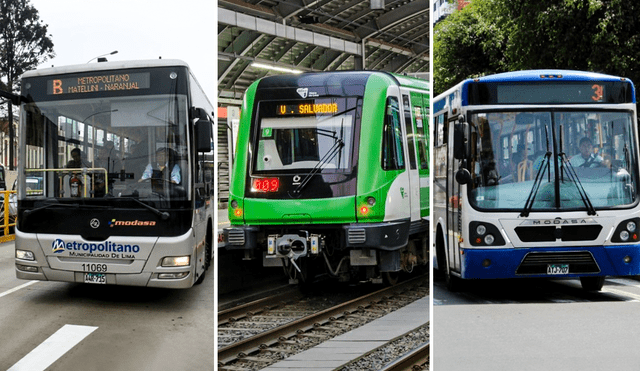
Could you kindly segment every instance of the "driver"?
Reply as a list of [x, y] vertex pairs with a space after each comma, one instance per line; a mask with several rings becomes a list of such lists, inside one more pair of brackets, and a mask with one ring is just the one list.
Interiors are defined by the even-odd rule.
[[593, 145], [591, 141], [588, 137], [583, 137], [579, 143], [580, 154], [577, 154], [571, 157], [569, 161], [574, 167], [584, 167], [588, 168], [597, 167], [601, 165], [603, 158], [593, 152]]
[[175, 161], [175, 157], [173, 150], [166, 148], [161, 148], [156, 151], [156, 160], [155, 164], [149, 163], [146, 167], [139, 182], [152, 178], [154, 179], [158, 178], [162, 179], [166, 169], [171, 169], [170, 178], [171, 183], [180, 184], [181, 180], [181, 173], [179, 165]]

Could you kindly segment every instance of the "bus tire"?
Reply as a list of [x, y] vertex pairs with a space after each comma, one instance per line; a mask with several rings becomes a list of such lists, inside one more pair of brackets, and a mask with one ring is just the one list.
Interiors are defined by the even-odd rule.
[[580, 281], [583, 289], [587, 291], [600, 291], [602, 288], [605, 280], [605, 276], [587, 276], [585, 277], [580, 277]]

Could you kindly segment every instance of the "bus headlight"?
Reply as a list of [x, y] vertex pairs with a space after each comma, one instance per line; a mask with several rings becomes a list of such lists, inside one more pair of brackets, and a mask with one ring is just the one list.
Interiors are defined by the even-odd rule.
[[635, 222], [633, 221], [629, 221], [626, 226], [627, 230], [630, 232], [634, 232], [636, 230], [637, 226]]
[[163, 258], [161, 266], [164, 267], [172, 267], [189, 266], [190, 262], [190, 256], [180, 256], [178, 257], [167, 257]]
[[471, 246], [504, 246], [506, 243], [499, 228], [495, 225], [487, 222], [471, 221], [468, 230]]
[[629, 233], [627, 230], [622, 230], [624, 231], [621, 231], [619, 236], [622, 241], [628, 241], [629, 239], [630, 234]]
[[490, 245], [492, 245], [495, 241], [495, 239], [493, 235], [489, 234], [485, 236], [484, 240], [485, 244]]
[[15, 252], [15, 256], [17, 259], [26, 260], [35, 261], [35, 257], [33, 253], [34, 252], [23, 250], [16, 250]]
[[638, 242], [639, 238], [638, 231], [638, 226], [640, 222], [640, 218], [635, 218], [622, 221], [617, 227], [611, 239], [612, 242]]

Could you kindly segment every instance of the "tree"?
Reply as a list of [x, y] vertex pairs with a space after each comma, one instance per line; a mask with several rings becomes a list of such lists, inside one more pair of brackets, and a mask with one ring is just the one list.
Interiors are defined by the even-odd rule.
[[506, 71], [505, 48], [505, 39], [502, 31], [496, 22], [497, 15], [491, 9], [492, 1], [474, 1], [463, 9], [455, 12], [436, 25], [434, 32], [434, 94], [439, 94], [462, 80], [487, 74]]
[[[19, 92], [18, 82], [21, 75], [27, 71], [35, 68], [48, 59], [54, 57], [53, 42], [47, 34], [47, 26], [40, 21], [38, 11], [26, 0], [0, 0], [0, 73], [6, 82], [2, 81], [0, 89], [13, 93]], [[14, 140], [13, 125], [9, 125], [10, 131], [10, 169], [13, 169], [14, 163], [13, 144]], [[13, 112], [11, 103], [9, 102], [8, 116], [11, 124], [13, 121]]]
[[470, 5], [441, 22], [434, 30], [434, 91], [438, 94], [466, 78], [500, 72], [530, 69], [572, 69], [598, 72], [627, 77], [636, 82], [640, 82], [640, 36], [637, 32], [640, 27], [640, 5], [628, 0], [474, 0]]

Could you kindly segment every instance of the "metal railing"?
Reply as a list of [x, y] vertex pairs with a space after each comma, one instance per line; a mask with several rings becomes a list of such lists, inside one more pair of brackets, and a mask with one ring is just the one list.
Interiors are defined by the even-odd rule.
[[[2, 221], [2, 225], [0, 227], [3, 231], [3, 233], [0, 237], [0, 243], [11, 241], [15, 240], [15, 233], [10, 233], [10, 229], [11, 227], [15, 228], [17, 216], [17, 210], [13, 215], [11, 212], [11, 208], [10, 203], [11, 195], [16, 193], [16, 191], [0, 191], [3, 199], [1, 208], [2, 216], [0, 219]], [[17, 209], [17, 205], [17, 201], [13, 208]]]

